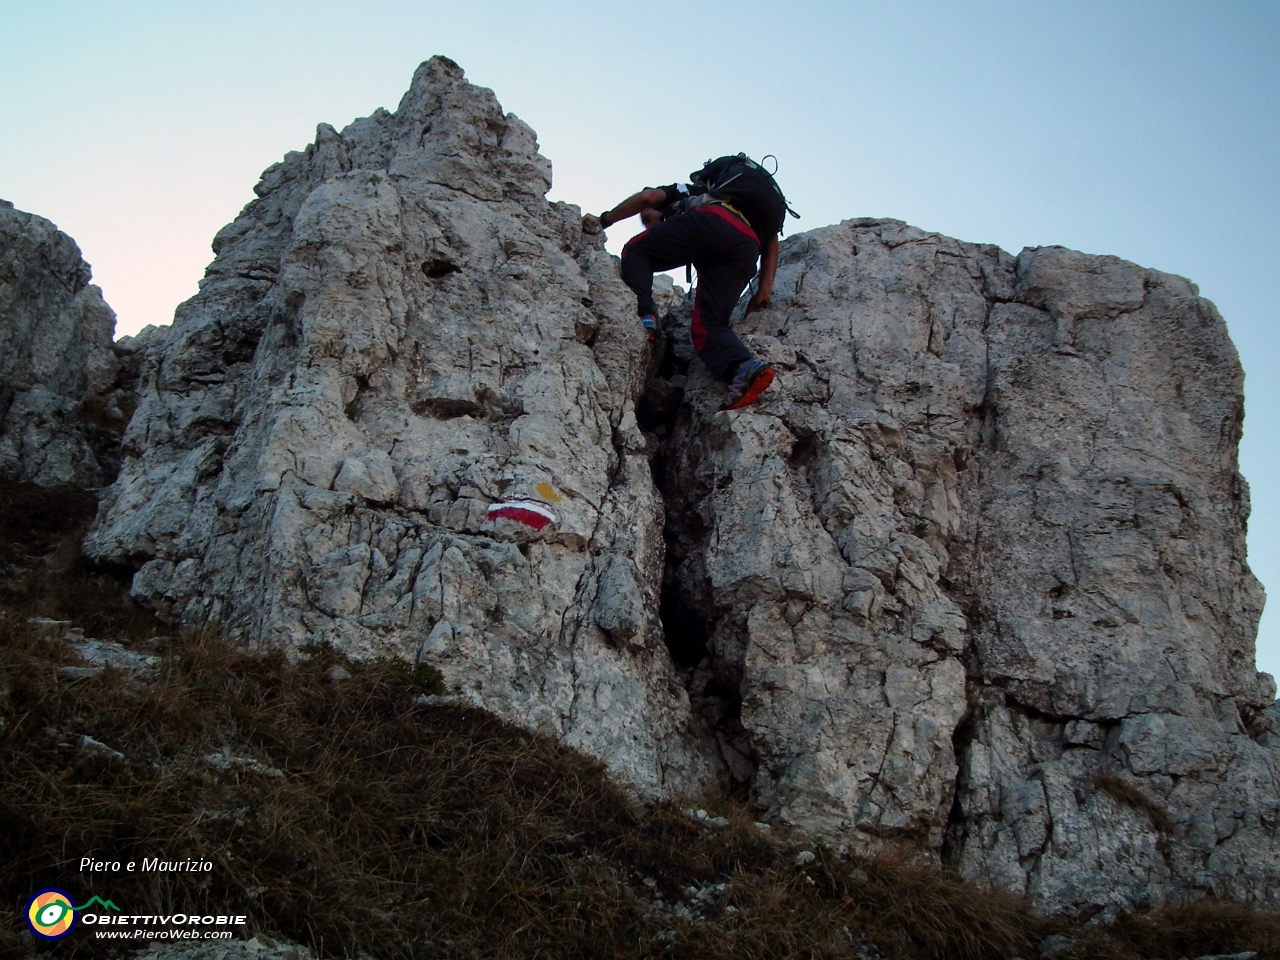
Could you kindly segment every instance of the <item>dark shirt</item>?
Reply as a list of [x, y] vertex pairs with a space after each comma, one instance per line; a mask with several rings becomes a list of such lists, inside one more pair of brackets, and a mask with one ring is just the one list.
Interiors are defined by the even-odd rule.
[[696, 196], [706, 192], [704, 188], [689, 184], [673, 184], [656, 188], [663, 191], [665, 195], [663, 206], [667, 208], [688, 197]]
[[[732, 205], [735, 210], [739, 210], [746, 218], [762, 248], [772, 236], [759, 213], [749, 205], [740, 201], [734, 201]], [[698, 196], [707, 192], [704, 187], [693, 184], [673, 184], [656, 188], [665, 192], [664, 209], [690, 196]]]

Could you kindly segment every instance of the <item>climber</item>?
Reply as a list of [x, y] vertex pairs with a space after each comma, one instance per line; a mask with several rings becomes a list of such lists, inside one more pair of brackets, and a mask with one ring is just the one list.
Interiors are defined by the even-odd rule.
[[769, 305], [778, 259], [778, 237], [789, 207], [769, 172], [741, 154], [712, 161], [690, 176], [691, 183], [642, 190], [601, 215], [583, 217], [584, 230], [592, 234], [639, 213], [646, 229], [626, 243], [622, 255], [622, 279], [636, 294], [638, 315], [653, 342], [659, 330], [652, 293], [653, 273], [691, 264], [699, 270], [690, 335], [695, 349], [712, 375], [730, 384], [728, 399], [722, 409], [731, 410], [752, 405], [773, 381], [774, 371], [754, 355], [730, 329], [730, 316], [744, 287], [757, 275], [757, 260], [763, 253], [758, 286], [746, 307], [746, 314]]

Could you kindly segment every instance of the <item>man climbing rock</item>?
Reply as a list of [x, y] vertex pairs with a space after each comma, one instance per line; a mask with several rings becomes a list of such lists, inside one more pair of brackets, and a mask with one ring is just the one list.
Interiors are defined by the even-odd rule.
[[778, 239], [788, 207], [772, 176], [761, 166], [740, 154], [711, 161], [691, 176], [691, 183], [644, 189], [601, 215], [584, 217], [584, 229], [592, 233], [638, 214], [647, 228], [627, 243], [622, 254], [622, 279], [637, 294], [639, 318], [653, 341], [659, 329], [652, 293], [653, 273], [691, 264], [699, 271], [690, 333], [696, 351], [712, 375], [730, 384], [725, 411], [752, 405], [774, 380], [774, 371], [755, 356], [730, 329], [730, 316], [742, 291], [757, 273], [757, 260], [762, 257], [757, 290], [747, 305], [747, 313], [769, 305], [778, 259]]

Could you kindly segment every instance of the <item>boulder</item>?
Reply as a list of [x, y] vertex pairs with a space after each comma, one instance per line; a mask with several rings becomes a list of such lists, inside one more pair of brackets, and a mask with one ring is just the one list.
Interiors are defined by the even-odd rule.
[[773, 305], [739, 324], [749, 344], [776, 367], [779, 379], [754, 408], [718, 413], [724, 394], [682, 343], [684, 324], [673, 315], [671, 377], [687, 379], [666, 452], [663, 479], [675, 607], [704, 626], [692, 690], [712, 689], [712, 713], [724, 714], [724, 690], [741, 695], [729, 712], [755, 754], [749, 784], [775, 818], [873, 849], [892, 841], [954, 863], [965, 876], [1026, 893], [1043, 909], [1091, 914], [1202, 896], [1275, 905], [1280, 874], [1280, 768], [1271, 733], [1275, 683], [1254, 670], [1253, 644], [1264, 595], [1244, 559], [1248, 492], [1235, 460], [1243, 415], [1243, 375], [1222, 318], [1188, 281], [1118, 260], [1047, 247], [1011, 255], [884, 220], [852, 220], [784, 241]]

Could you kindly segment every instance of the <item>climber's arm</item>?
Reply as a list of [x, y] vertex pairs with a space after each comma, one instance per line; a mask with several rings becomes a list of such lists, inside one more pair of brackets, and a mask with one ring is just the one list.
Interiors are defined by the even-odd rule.
[[595, 222], [601, 227], [607, 227], [649, 209], [660, 209], [669, 202], [667, 190], [662, 188], [647, 188], [628, 198], [621, 203], [597, 217], [588, 214], [583, 218], [585, 226], [589, 229]]
[[778, 262], [779, 237], [775, 234], [765, 245], [763, 252], [757, 292], [749, 301], [746, 313], [769, 306], [772, 296], [772, 290]]

